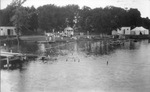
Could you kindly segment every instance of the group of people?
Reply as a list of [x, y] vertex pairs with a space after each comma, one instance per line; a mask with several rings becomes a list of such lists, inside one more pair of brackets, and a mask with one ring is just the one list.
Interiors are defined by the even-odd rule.
[[50, 33], [46, 33], [45, 36], [46, 34], [46, 41], [54, 41], [55, 39], [55, 35], [54, 35]]

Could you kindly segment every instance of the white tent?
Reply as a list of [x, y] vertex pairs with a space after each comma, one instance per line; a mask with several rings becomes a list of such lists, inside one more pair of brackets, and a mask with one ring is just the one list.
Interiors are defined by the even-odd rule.
[[132, 28], [131, 33], [134, 35], [148, 35], [149, 34], [149, 30], [144, 28], [145, 27], [137, 27], [133, 29]]

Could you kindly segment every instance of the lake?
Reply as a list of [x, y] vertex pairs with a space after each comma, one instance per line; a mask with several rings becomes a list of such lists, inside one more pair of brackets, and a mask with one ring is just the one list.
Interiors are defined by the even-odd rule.
[[21, 42], [19, 45], [15, 42], [7, 42], [5, 47], [1, 45], [1, 51], [9, 51], [25, 53], [31, 53], [40, 56], [46, 56], [51, 58], [44, 61], [37, 59], [31, 59], [26, 62], [22, 63], [21, 67], [13, 67], [9, 69], [1, 68], [1, 92], [149, 92], [150, 88], [150, 40], [140, 40], [136, 42], [132, 40], [128, 40], [123, 43], [125, 44], [119, 45], [111, 45], [106, 42], [101, 40], [102, 41], [79, 41], [64, 43], [39, 44], [32, 42]]

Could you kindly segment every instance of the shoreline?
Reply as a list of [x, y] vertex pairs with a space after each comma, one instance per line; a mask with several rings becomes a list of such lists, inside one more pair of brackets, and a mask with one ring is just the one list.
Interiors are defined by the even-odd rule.
[[[49, 41], [47, 40], [47, 36], [41, 35], [34, 35], [34, 36], [32, 35], [30, 36], [20, 36], [20, 40], [25, 41], [34, 42], [63, 42], [78, 41], [82, 41], [86, 40], [84, 41], [91, 40], [121, 40], [123, 39], [115, 39], [110, 36], [111, 35], [104, 37], [99, 36], [101, 35], [86, 35], [80, 36], [82, 35], [78, 35], [71, 37], [60, 37], [62, 36], [58, 37], [54, 37], [56, 38], [53, 40], [49, 40]], [[124, 39], [122, 40], [132, 39], [150, 39], [150, 35], [149, 35], [143, 36], [145, 35], [139, 36], [134, 36], [130, 35], [132, 36], [127, 35], [125, 39]], [[0, 37], [0, 42], [10, 41], [14, 41], [17, 40], [16, 36], [11, 36], [13, 37]]]

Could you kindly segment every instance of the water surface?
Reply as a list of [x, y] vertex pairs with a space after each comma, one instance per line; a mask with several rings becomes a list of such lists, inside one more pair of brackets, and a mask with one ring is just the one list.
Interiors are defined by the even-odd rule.
[[[104, 41], [88, 41], [76, 42], [62, 43], [44, 44], [40, 44], [28, 42], [23, 42], [19, 44], [19, 48], [16, 43], [8, 43], [7, 47], [1, 47], [2, 50], [10, 50], [10, 46], [13, 52], [31, 53], [40, 56], [44, 55], [45, 56], [49, 56], [52, 58], [48, 61], [34, 60], [30, 60], [22, 64], [22, 67], [16, 68], [15, 67], [8, 69], [1, 69], [1, 92], [149, 92], [150, 88], [150, 44], [148, 40], [144, 40], [136, 42], [131, 41], [127, 41], [122, 45], [113, 46], [108, 44]], [[108, 66], [107, 64], [108, 61]]]

